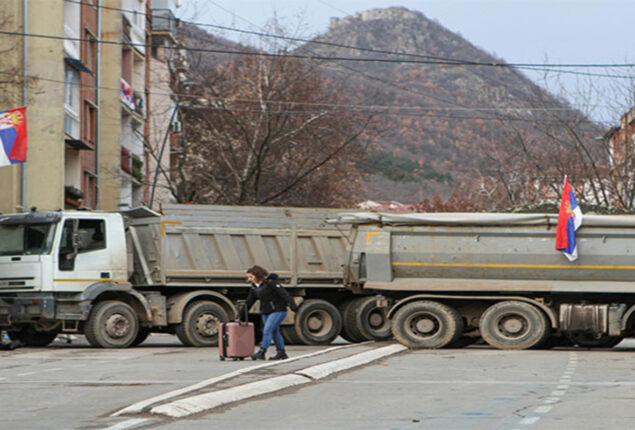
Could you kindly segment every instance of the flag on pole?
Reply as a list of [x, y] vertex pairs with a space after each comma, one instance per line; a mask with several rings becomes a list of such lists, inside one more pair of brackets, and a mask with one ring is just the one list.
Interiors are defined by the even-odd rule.
[[582, 222], [582, 213], [577, 201], [568, 181], [567, 175], [565, 177], [564, 184], [559, 212], [556, 239], [556, 250], [560, 251], [571, 261], [577, 260], [578, 252], [576, 241], [575, 232], [580, 226]]
[[0, 167], [12, 165], [18, 163], [23, 163], [26, 161], [27, 145], [26, 106], [0, 112]]

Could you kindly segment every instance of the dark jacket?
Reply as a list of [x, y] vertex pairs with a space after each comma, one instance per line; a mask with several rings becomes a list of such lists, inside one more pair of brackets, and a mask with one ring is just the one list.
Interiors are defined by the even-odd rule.
[[290, 294], [278, 283], [278, 274], [272, 273], [258, 286], [253, 285], [249, 293], [246, 304], [246, 309], [250, 309], [256, 300], [260, 299], [260, 310], [262, 314], [270, 314], [274, 312], [285, 312], [288, 305], [295, 313], [298, 308]]

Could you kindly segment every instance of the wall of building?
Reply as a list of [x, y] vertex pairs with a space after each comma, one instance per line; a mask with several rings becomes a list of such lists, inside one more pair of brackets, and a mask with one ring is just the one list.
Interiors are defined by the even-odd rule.
[[[40, 77], [29, 92], [27, 121], [28, 133], [28, 146], [26, 168], [26, 207], [36, 206], [41, 209], [58, 209], [64, 207], [63, 191], [64, 187], [64, 83], [64, 43], [59, 40], [31, 37], [28, 41], [28, 75]], [[29, 0], [28, 5], [28, 31], [41, 34], [64, 34], [63, 27], [64, 0]]]
[[[110, 90], [103, 89], [101, 96], [101, 102], [100, 117], [101, 121], [100, 140], [100, 194], [101, 198], [100, 209], [107, 210], [116, 210], [119, 202], [121, 182], [121, 156], [119, 135], [121, 127], [121, 91], [111, 90], [120, 88], [121, 64], [121, 46], [112, 44], [102, 44], [101, 51], [101, 86]], [[102, 9], [102, 39], [117, 42], [121, 42], [122, 25], [121, 14], [117, 11]], [[103, 7], [122, 8], [121, 0], [102, 0]]]
[[[23, 38], [15, 36], [0, 34], [0, 49], [2, 56], [0, 83], [0, 110], [18, 107], [23, 105], [22, 94], [22, 66]], [[21, 169], [23, 165], [14, 165], [0, 168], [0, 209], [1, 214], [15, 212], [20, 204]], [[23, 32], [22, 2], [12, 1], [4, 3], [0, 9], [0, 28], [5, 31], [16, 32]]]

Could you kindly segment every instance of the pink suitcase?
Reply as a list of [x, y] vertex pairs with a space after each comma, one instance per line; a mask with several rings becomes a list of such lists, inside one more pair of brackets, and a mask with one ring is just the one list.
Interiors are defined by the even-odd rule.
[[242, 360], [246, 357], [248, 357], [254, 353], [255, 341], [255, 331], [253, 323], [234, 321], [236, 322], [221, 323], [219, 328], [220, 332], [219, 341], [219, 352], [220, 360], [225, 360], [225, 358], [238, 359]]

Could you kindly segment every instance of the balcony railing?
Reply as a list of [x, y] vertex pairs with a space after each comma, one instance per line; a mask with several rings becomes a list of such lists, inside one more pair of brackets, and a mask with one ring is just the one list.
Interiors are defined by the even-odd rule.
[[177, 34], [177, 18], [173, 14], [171, 10], [167, 9], [152, 9], [152, 31], [169, 32], [176, 40]]

